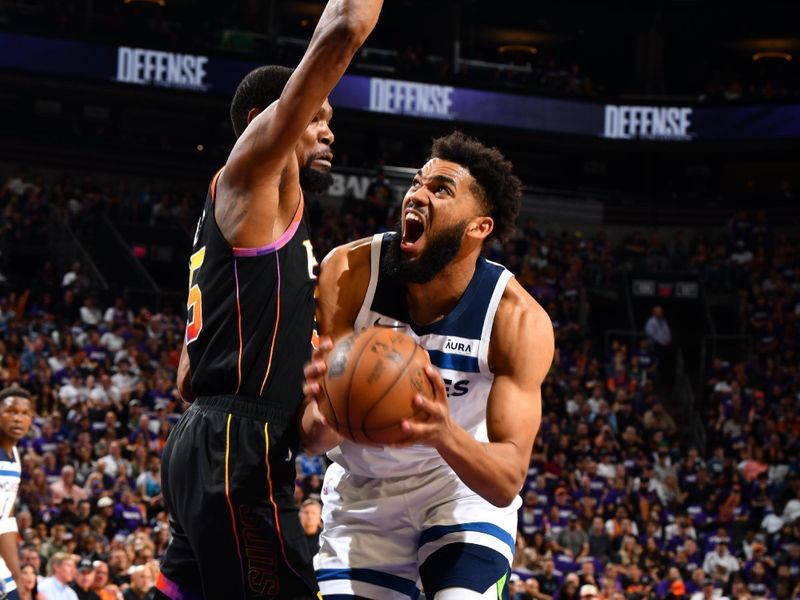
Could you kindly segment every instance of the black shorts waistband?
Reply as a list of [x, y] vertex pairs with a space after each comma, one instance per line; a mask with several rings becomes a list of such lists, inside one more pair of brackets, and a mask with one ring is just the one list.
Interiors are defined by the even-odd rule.
[[296, 408], [290, 412], [285, 407], [261, 398], [255, 398], [246, 396], [224, 395], [199, 396], [192, 405], [201, 408], [230, 413], [237, 416], [248, 419], [268, 422], [272, 425], [284, 429], [296, 420]]

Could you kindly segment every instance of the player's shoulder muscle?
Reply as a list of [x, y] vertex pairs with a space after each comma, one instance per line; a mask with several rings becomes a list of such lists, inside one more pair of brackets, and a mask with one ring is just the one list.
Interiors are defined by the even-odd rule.
[[513, 372], [528, 371], [535, 375], [542, 379], [549, 369], [554, 350], [554, 337], [552, 323], [546, 311], [513, 277], [504, 290], [494, 321], [490, 346], [490, 362], [493, 371]]
[[334, 248], [324, 258], [320, 266], [320, 285], [325, 279], [329, 283], [334, 283], [341, 275], [356, 276], [364, 271], [368, 272], [370, 267], [371, 245], [372, 238], [363, 238]]
[[320, 266], [318, 307], [319, 307], [323, 333], [331, 334], [353, 324], [365, 296], [369, 284], [371, 252], [371, 238], [364, 238], [335, 248], [324, 258]]

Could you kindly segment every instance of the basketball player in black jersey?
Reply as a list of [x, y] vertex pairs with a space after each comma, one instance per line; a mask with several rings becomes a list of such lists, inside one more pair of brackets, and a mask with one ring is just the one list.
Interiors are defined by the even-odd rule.
[[330, 167], [332, 135], [328, 126], [332, 111], [326, 98], [376, 23], [382, 4], [380, 0], [329, 0], [303, 59], [293, 72], [271, 68], [255, 70], [241, 82], [230, 109], [237, 140], [224, 168], [213, 178], [194, 240], [190, 266], [186, 337], [178, 372], [180, 394], [193, 404], [170, 435], [163, 454], [162, 479], [164, 497], [171, 519], [173, 538], [165, 554], [157, 584], [159, 598], [216, 600], [278, 598], [282, 600], [318, 598], [318, 591], [293, 496], [294, 454], [299, 442], [297, 411], [302, 399], [303, 364], [310, 356], [314, 309], [315, 262], [309, 240], [301, 182], [311, 185]]

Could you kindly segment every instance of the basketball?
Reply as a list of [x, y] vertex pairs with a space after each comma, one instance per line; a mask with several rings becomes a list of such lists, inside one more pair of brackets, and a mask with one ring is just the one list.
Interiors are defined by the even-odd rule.
[[330, 425], [342, 435], [357, 443], [378, 445], [401, 442], [406, 435], [400, 428], [401, 420], [417, 418], [425, 413], [414, 408], [413, 399], [417, 392], [431, 398], [432, 388], [423, 368], [430, 363], [426, 352], [408, 335], [397, 329], [378, 326], [366, 329], [341, 340], [332, 349], [328, 359], [328, 370], [322, 381], [323, 397], [320, 407]]

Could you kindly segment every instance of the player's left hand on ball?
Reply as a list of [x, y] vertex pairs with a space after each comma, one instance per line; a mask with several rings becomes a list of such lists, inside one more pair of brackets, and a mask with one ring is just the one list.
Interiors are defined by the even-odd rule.
[[320, 340], [318, 347], [313, 351], [311, 359], [304, 367], [304, 382], [302, 390], [305, 398], [304, 403], [305, 407], [301, 419], [301, 433], [305, 445], [313, 449], [318, 453], [322, 453], [339, 444], [342, 438], [330, 425], [319, 409], [319, 403], [322, 399], [322, 393], [321, 382], [327, 370], [326, 358], [333, 346], [332, 340], [324, 335]]
[[401, 443], [391, 445], [395, 447], [403, 447], [414, 444], [422, 444], [437, 447], [449, 435], [454, 424], [450, 415], [445, 384], [437, 369], [431, 365], [427, 365], [424, 369], [432, 388], [432, 397], [427, 397], [420, 394], [416, 395], [413, 401], [416, 411], [423, 411], [417, 418], [402, 420], [400, 428], [409, 435]]
[[304, 367], [304, 381], [302, 390], [305, 398], [319, 402], [321, 398], [321, 382], [327, 370], [326, 358], [333, 346], [332, 340], [328, 336], [323, 336], [320, 340], [318, 347], [314, 349], [311, 359]]

